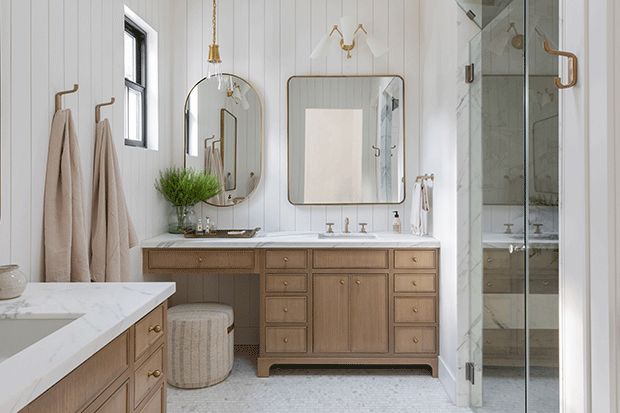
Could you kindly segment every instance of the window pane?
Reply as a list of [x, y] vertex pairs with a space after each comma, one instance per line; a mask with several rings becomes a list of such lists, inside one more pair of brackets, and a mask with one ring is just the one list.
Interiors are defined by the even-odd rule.
[[136, 39], [127, 32], [125, 32], [124, 39], [125, 61], [125, 78], [130, 80], [136, 83]]
[[128, 88], [127, 89], [127, 103], [126, 134], [125, 138], [129, 140], [142, 141], [143, 112], [142, 109], [142, 94], [138, 91]]

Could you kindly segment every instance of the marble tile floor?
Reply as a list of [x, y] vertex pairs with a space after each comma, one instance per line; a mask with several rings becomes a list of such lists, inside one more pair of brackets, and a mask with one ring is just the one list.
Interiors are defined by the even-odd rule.
[[184, 390], [168, 387], [168, 413], [265, 413], [307, 413], [317, 412], [344, 413], [349, 412], [362, 413], [366, 412], [457, 413], [471, 413], [471, 409], [454, 407], [439, 380], [431, 378], [429, 370], [405, 368], [328, 368], [324, 367], [308, 368], [272, 368], [270, 378], [264, 379], [255, 376], [255, 351], [247, 348], [241, 348], [236, 351], [233, 371], [227, 380], [213, 387], [194, 390]]

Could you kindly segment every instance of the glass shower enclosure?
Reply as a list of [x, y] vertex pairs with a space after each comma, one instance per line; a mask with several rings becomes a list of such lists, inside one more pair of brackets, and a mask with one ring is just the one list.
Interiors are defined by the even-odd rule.
[[559, 26], [558, 0], [456, 0], [464, 13], [480, 29], [467, 45], [474, 75], [469, 84], [468, 138], [469, 142], [469, 288], [470, 334], [469, 355], [474, 371], [469, 397], [472, 408], [478, 412], [559, 412], [559, 314], [558, 291], [560, 283], [559, 264], [559, 144], [558, 91], [553, 81], [558, 74], [558, 60], [544, 51], [544, 40], [556, 49]]

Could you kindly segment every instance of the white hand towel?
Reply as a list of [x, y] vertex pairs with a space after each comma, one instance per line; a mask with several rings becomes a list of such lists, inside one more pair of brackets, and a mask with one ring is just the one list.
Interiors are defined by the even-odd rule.
[[417, 181], [416, 181], [413, 187], [412, 201], [411, 220], [411, 230], [414, 235], [422, 235], [422, 223], [421, 219], [422, 209], [422, 183]]
[[420, 216], [421, 220], [421, 235], [429, 235], [429, 223], [430, 215], [432, 207], [432, 185], [430, 185], [425, 181], [423, 181], [421, 191], [421, 212]]
[[104, 282], [111, 282], [130, 281], [131, 277], [129, 270], [129, 250], [139, 242], [127, 208], [117, 156], [108, 119], [106, 119], [96, 125], [95, 153], [94, 162], [91, 243], [91, 258], [90, 267], [93, 281]]

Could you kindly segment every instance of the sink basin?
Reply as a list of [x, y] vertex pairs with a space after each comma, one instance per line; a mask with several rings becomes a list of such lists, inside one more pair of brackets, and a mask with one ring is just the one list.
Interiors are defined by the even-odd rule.
[[0, 330], [2, 333], [2, 340], [0, 340], [0, 363], [63, 327], [74, 321], [77, 317], [72, 318], [29, 319], [0, 319]]
[[331, 234], [325, 233], [321, 233], [318, 235], [319, 239], [341, 239], [339, 240], [346, 239], [375, 239], [378, 237], [374, 234], [356, 233], [348, 233], [350, 234], [342, 233], [337, 233]]
[[[527, 235], [530, 240], [558, 240], [559, 238], [557, 233], [548, 233], [538, 234], [532, 233]], [[512, 233], [511, 238], [516, 239], [523, 240], [525, 236], [524, 234], [513, 234]]]

